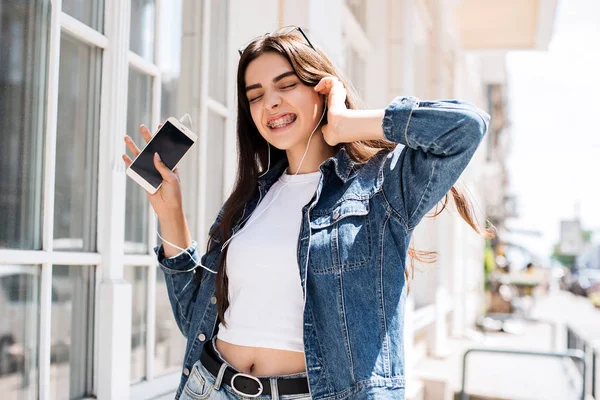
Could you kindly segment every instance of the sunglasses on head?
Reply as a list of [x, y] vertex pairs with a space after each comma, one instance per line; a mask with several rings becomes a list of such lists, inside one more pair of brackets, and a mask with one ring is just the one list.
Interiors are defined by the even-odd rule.
[[316, 51], [315, 47], [314, 47], [309, 39], [302, 29], [298, 26], [290, 25], [265, 34], [261, 36], [258, 36], [248, 42], [243, 46], [238, 49], [239, 56], [241, 56], [249, 44], [261, 37], [268, 36], [274, 37], [287, 35], [297, 30], [299, 31], [306, 41], [308, 45], [315, 51]]

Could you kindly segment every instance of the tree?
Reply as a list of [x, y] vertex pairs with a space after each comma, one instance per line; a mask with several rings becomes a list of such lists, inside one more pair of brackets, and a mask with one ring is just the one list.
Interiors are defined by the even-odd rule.
[[554, 247], [554, 250], [552, 255], [551, 258], [554, 259], [564, 265], [572, 269], [574, 265], [576, 256], [563, 254], [560, 251], [560, 244], [556, 244]]

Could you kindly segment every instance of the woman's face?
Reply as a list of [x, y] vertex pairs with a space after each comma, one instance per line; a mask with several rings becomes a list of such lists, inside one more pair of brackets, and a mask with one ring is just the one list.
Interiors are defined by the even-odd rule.
[[249, 63], [245, 73], [246, 89], [245, 94], [249, 102], [252, 118], [260, 133], [270, 144], [281, 150], [305, 149], [309, 136], [320, 120], [323, 111], [324, 101], [323, 97], [314, 91], [312, 87], [304, 85], [296, 75], [289, 62], [281, 55], [274, 53], [264, 53]]

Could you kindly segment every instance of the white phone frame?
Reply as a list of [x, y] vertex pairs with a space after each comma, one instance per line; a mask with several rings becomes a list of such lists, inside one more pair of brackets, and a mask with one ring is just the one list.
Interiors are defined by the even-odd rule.
[[[131, 169], [131, 166], [148, 146], [160, 131], [160, 129], [153, 134], [151, 139], [144, 147], [133, 161], [131, 165], [126, 169], [126, 174], [131, 178], [138, 184], [144, 188], [147, 192], [151, 194], [155, 194], [159, 189], [162, 185], [162, 181], [156, 188], [147, 181], [140, 175], [138, 173]], [[174, 117], [170, 117], [166, 120], [178, 129], [190, 139], [193, 141], [193, 145], [188, 148], [184, 154], [173, 168], [174, 169], [178, 166], [181, 161], [197, 141], [198, 140], [197, 136], [189, 129], [178, 120]]]

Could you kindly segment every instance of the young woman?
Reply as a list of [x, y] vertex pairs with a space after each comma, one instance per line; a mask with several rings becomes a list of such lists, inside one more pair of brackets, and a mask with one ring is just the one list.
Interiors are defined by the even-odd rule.
[[[403, 326], [410, 265], [406, 264], [407, 255], [417, 255], [409, 247], [413, 230], [425, 214], [450, 191], [462, 216], [478, 232], [486, 234], [474, 221], [470, 204], [453, 186], [472, 157], [486, 131], [490, 116], [472, 105], [458, 101], [423, 101], [410, 97], [398, 97], [384, 110], [356, 110], [354, 94], [323, 51], [315, 48], [299, 28], [288, 28], [254, 39], [240, 54], [237, 82], [238, 108], [237, 134], [239, 163], [235, 187], [210, 229], [207, 249], [199, 261], [197, 245], [192, 239], [182, 209], [181, 182], [155, 155], [155, 165], [165, 180], [159, 192], [148, 197], [160, 221], [164, 247], [155, 249], [165, 275], [175, 319], [188, 341], [177, 399], [404, 399], [405, 382]], [[135, 157], [140, 151], [128, 137], [126, 144]], [[140, 128], [146, 141], [150, 140], [150, 131]]]

